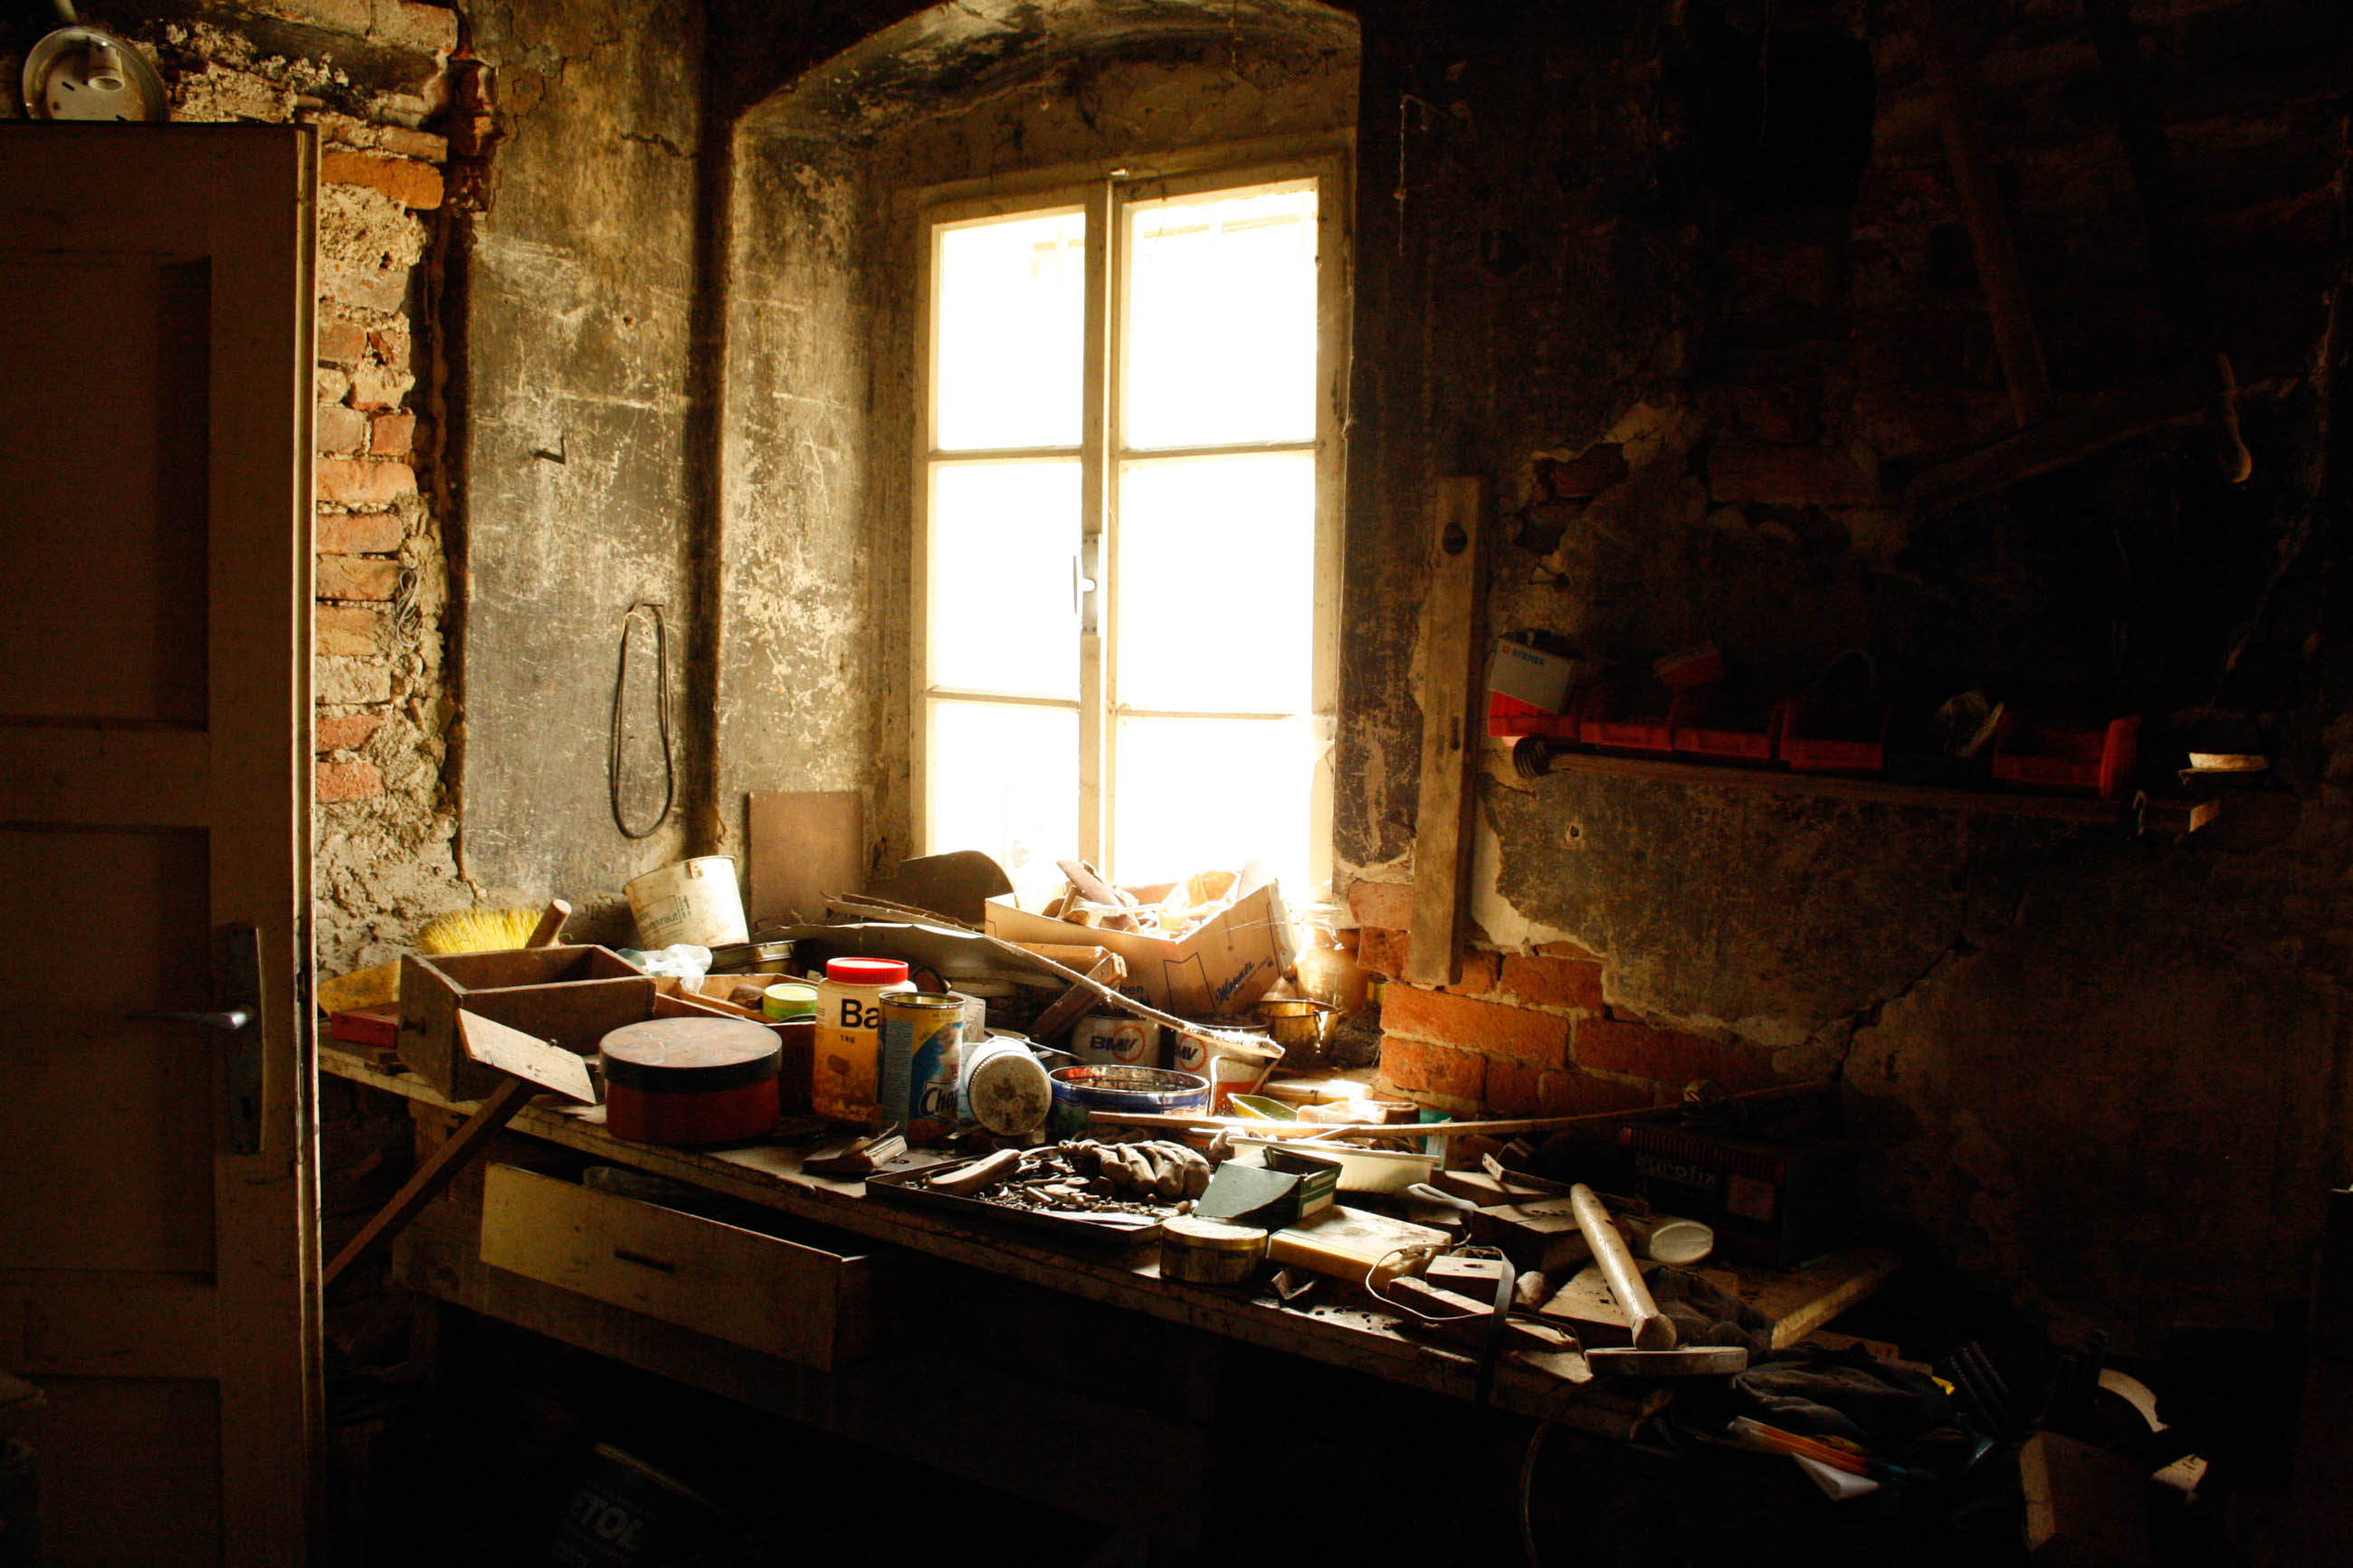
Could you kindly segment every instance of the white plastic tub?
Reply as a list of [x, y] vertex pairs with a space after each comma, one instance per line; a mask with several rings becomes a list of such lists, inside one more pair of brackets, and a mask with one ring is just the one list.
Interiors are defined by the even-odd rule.
[[[1282, 1140], [1290, 1145], [1338, 1159], [1342, 1166], [1338, 1185], [1342, 1192], [1377, 1193], [1399, 1192], [1415, 1184], [1428, 1181], [1442, 1159], [1437, 1153], [1366, 1149], [1326, 1141]], [[1264, 1165], [1263, 1150], [1274, 1141], [1237, 1136], [1232, 1140], [1237, 1158], [1255, 1165]]]

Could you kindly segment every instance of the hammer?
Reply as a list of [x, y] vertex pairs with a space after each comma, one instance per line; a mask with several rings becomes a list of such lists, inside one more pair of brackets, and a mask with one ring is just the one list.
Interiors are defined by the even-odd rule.
[[1614, 1298], [1629, 1315], [1633, 1347], [1638, 1351], [1666, 1351], [1674, 1349], [1678, 1338], [1672, 1321], [1660, 1311], [1642, 1279], [1627, 1244], [1613, 1223], [1606, 1206], [1588, 1185], [1577, 1184], [1571, 1187], [1569, 1198], [1577, 1222]]

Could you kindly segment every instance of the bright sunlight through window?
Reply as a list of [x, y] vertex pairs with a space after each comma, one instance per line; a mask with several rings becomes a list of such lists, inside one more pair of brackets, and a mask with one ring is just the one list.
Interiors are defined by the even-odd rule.
[[920, 769], [928, 850], [982, 848], [1014, 872], [1081, 855], [1131, 885], [1260, 860], [1298, 902], [1328, 879], [1329, 722], [1336, 575], [1329, 500], [1337, 490], [1332, 398], [1336, 285], [1317, 265], [1329, 231], [1321, 173], [1241, 184], [1201, 180], [1093, 187], [1013, 211], [940, 212], [930, 225], [929, 412], [920, 481]]

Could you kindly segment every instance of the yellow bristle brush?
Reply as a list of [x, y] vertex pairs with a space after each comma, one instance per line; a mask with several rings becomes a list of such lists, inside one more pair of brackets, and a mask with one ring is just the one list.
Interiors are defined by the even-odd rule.
[[450, 911], [434, 919], [420, 932], [417, 943], [422, 952], [432, 955], [501, 951], [541, 944], [533, 940], [543, 923], [554, 915], [553, 908], [546, 910], [528, 909], [473, 909]]

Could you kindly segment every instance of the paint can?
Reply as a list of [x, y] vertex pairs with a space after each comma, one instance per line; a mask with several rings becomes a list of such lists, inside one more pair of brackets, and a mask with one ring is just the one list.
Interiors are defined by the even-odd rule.
[[723, 1517], [715, 1504], [680, 1482], [609, 1444], [596, 1446], [543, 1560], [545, 1568], [628, 1568], [696, 1556], [716, 1540]]
[[749, 933], [733, 858], [713, 856], [692, 858], [642, 874], [624, 885], [642, 948], [654, 952], [681, 942], [712, 949], [748, 942]]
[[1176, 1070], [1196, 1073], [1208, 1080], [1210, 1091], [1209, 1110], [1212, 1114], [1224, 1114], [1234, 1092], [1250, 1092], [1282, 1058], [1282, 1050], [1265, 1037], [1225, 1029], [1184, 1029], [1171, 1043], [1171, 1059]]
[[906, 963], [895, 960], [838, 958], [828, 961], [825, 979], [818, 984], [811, 1093], [814, 1113], [834, 1121], [878, 1131], [877, 1074], [880, 1048], [881, 1004], [883, 994], [913, 991]]
[[1052, 1106], [1052, 1087], [1046, 1069], [1021, 1041], [993, 1036], [978, 1046], [967, 1046], [964, 1054], [958, 1090], [959, 1121], [1002, 1137], [1027, 1137], [1043, 1125]]
[[1070, 1047], [1082, 1062], [1088, 1064], [1157, 1068], [1160, 1052], [1160, 1026], [1132, 1015], [1097, 1015], [1080, 1017], [1072, 1027]]
[[923, 1146], [944, 1142], [957, 1131], [957, 1091], [965, 1009], [963, 998], [912, 992], [886, 994], [881, 1000], [877, 1104], [877, 1122], [882, 1127], [900, 1124], [910, 1145]]
[[1206, 1113], [1209, 1104], [1209, 1084], [1199, 1075], [1146, 1067], [1082, 1064], [1054, 1069], [1050, 1075], [1053, 1100], [1050, 1130], [1058, 1139], [1079, 1137], [1091, 1123], [1093, 1111], [1111, 1111], [1186, 1115]]

